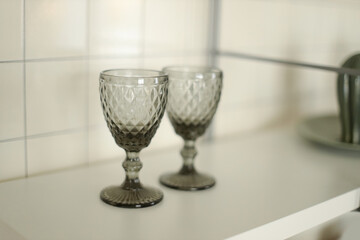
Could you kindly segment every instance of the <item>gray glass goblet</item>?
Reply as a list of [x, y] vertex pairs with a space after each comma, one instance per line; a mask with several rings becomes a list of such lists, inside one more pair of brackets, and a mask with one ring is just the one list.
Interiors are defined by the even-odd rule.
[[139, 177], [139, 172], [142, 166], [139, 156], [140, 151], [144, 148], [148, 146], [158, 127], [163, 116], [167, 101], [168, 89], [168, 77], [166, 73], [149, 70], [135, 70], [115, 69], [101, 72], [99, 81], [100, 97], [104, 115], [108, 127], [118, 146], [122, 148], [126, 151], [126, 158], [123, 163], [126, 174], [125, 181], [119, 186], [111, 186], [102, 190], [99, 197], [106, 203], [119, 207], [138, 208], [151, 206], [161, 201], [163, 197], [163, 193], [159, 190], [155, 188], [143, 186], [140, 182]]
[[183, 190], [200, 190], [212, 187], [215, 183], [215, 179], [209, 175], [200, 173], [194, 168], [194, 160], [197, 153], [195, 146], [196, 139], [204, 134], [212, 119], [216, 111], [220, 98], [222, 86], [222, 71], [218, 69], [209, 67], [166, 67], [162, 70], [169, 75], [169, 94], [167, 108], [167, 113], [176, 133], [184, 139], [184, 146], [180, 152], [183, 159], [183, 165], [179, 172], [165, 174], [160, 177], [160, 182], [167, 187]]

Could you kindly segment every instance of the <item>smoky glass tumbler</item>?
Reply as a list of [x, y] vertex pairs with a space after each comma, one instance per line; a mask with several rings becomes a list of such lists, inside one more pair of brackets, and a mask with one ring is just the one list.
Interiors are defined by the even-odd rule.
[[212, 176], [198, 172], [194, 166], [194, 160], [197, 153], [195, 146], [195, 142], [197, 138], [203, 135], [211, 122], [216, 111], [220, 99], [222, 87], [222, 71], [216, 68], [208, 67], [178, 67], [166, 67], [162, 70], [169, 75], [169, 94], [167, 108], [167, 114], [177, 134], [182, 137], [184, 141], [184, 145], [180, 153], [183, 159], [183, 165], [179, 172], [163, 174], [160, 178], [160, 182], [165, 186], [177, 189], [190, 191], [206, 189], [211, 187], [215, 184], [215, 180]]
[[163, 193], [158, 189], [142, 185], [139, 179], [139, 172], [142, 166], [139, 156], [140, 151], [144, 148], [148, 146], [158, 127], [163, 116], [167, 101], [168, 89], [168, 77], [166, 73], [150, 70], [120, 69], [101, 71], [99, 82], [100, 98], [105, 119], [108, 127], [117, 145], [126, 151], [126, 158], [122, 164], [126, 174], [125, 181], [119, 186], [111, 186], [102, 190], [99, 197], [105, 202], [114, 206], [130, 208], [138, 208], [151, 206], [161, 201], [163, 197]]

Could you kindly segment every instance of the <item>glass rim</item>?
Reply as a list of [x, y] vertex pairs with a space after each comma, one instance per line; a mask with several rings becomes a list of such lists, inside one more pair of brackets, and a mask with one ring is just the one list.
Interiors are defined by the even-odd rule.
[[116, 69], [110, 69], [104, 70], [100, 72], [100, 81], [105, 81], [109, 83], [117, 84], [136, 85], [147, 85], [162, 84], [168, 82], [168, 74], [162, 71], [156, 70], [147, 69], [127, 68], [129, 69], [121, 68]]
[[167, 73], [185, 74], [206, 75], [208, 74], [217, 76], [221, 76], [222, 74], [222, 70], [216, 67], [210, 66], [200, 66], [182, 65], [175, 65], [171, 66], [167, 66], [162, 69], [163, 72]]
[[[153, 78], [166, 77], [169, 75], [165, 73], [165, 72], [157, 70], [149, 69], [131, 68], [116, 68], [112, 69], [109, 69], [101, 71], [100, 74], [104, 76], [114, 77], [123, 78]], [[158, 73], [156, 76], [156, 74], [148, 76], [136, 76], [122, 75], [118, 75], [110, 74], [107, 72], [111, 72], [112, 71], [136, 71], [151, 72]]]

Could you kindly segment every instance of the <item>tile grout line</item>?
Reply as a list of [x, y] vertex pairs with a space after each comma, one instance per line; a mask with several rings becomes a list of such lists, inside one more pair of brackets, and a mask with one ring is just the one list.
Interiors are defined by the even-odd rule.
[[219, 56], [215, 53], [218, 51], [220, 27], [221, 0], [210, 0], [209, 3], [210, 3], [209, 16], [208, 18], [210, 23], [208, 35], [208, 50], [209, 55], [208, 64], [211, 66], [217, 66]]
[[0, 61], [0, 65], [2, 63], [21, 63], [25, 61], [23, 60], [2, 60], [4, 61]]
[[141, 60], [140, 65], [141, 68], [145, 68], [145, 49], [146, 43], [145, 39], [146, 31], [146, 0], [142, 0], [141, 17], [141, 31], [140, 50], [140, 56]]
[[[188, 19], [189, 17], [190, 19], [191, 15], [187, 13], [183, 21], [183, 32], [187, 32], [184, 30], [186, 30]], [[183, 49], [186, 49], [187, 43], [186, 45], [187, 39], [187, 34], [184, 34], [183, 39]], [[185, 51], [184, 51], [181, 57], [182, 57], [182, 65], [186, 65], [186, 56]], [[189, 1], [191, 0], [186, 0], [184, 1], [185, 9], [189, 9], [190, 10], [190, 6]], [[190, 12], [191, 14], [191, 11], [189, 11]]]
[[[35, 134], [26, 136], [26, 139], [35, 139], [39, 138], [46, 137], [58, 136], [68, 134], [80, 132], [86, 130], [87, 128], [92, 129], [98, 129], [102, 127], [102, 125], [101, 124], [97, 124], [95, 125], [91, 125], [84, 127], [73, 128], [55, 131], [40, 133]], [[4, 139], [0, 139], [0, 143], [4, 143], [22, 140], [25, 140], [25, 136], [21, 137], [17, 137]]]
[[[208, 28], [208, 49], [207, 64], [210, 66], [216, 67], [218, 64], [218, 55], [215, 54], [217, 50], [218, 46], [219, 32], [219, 25], [221, 8], [221, 0], [209, 0], [208, 3], [209, 3], [208, 20], [209, 27]], [[205, 135], [205, 140], [210, 142], [212, 141], [214, 137], [215, 127], [215, 123], [216, 119], [213, 119], [212, 123], [211, 123], [207, 132]]]
[[23, 0], [23, 14], [22, 12], [23, 18], [23, 34], [22, 38], [23, 56], [23, 86], [24, 116], [24, 147], [25, 173], [25, 177], [29, 177], [28, 164], [28, 155], [27, 134], [27, 101], [26, 80], [26, 60], [25, 62], [26, 56], [26, 38], [25, 40], [26, 34], [26, 0]]
[[[144, 53], [125, 55], [92, 55], [80, 56], [58, 57], [52, 57], [44, 58], [30, 59], [4, 60], [0, 60], [0, 64], [13, 63], [35, 62], [46, 62], [67, 61], [75, 61], [88, 60], [86, 59], [93, 60], [118, 59], [138, 58], [145, 57], [160, 58], [164, 57], [183, 56], [177, 52], [172, 52], [174, 53], [166, 54], [149, 54], [149, 55]], [[208, 52], [204, 51], [189, 51], [184, 54], [187, 56], [197, 56]], [[145, 43], [143, 43], [144, 47], [143, 47], [145, 50]]]
[[26, 138], [24, 137], [16, 137], [14, 138], [2, 139], [1, 138], [0, 143], [5, 143], [17, 141], [23, 140]]
[[90, 115], [89, 117], [90, 107], [90, 0], [87, 0], [86, 17], [86, 51], [87, 55], [86, 72], [86, 90], [85, 99], [86, 107], [85, 111], [86, 121], [86, 130], [85, 134], [86, 140], [85, 154], [86, 164], [88, 167], [90, 164], [90, 152], [89, 154], [90, 148], [90, 141], [89, 136], [90, 138], [89, 130], [90, 132], [90, 125], [89, 127], [90, 121], [89, 122]]
[[83, 131], [87, 129], [86, 125], [85, 127], [72, 128], [63, 130], [49, 132], [41, 133], [30, 135], [27, 136], [27, 139], [35, 139], [45, 137], [59, 136], [62, 135], [74, 133]]
[[230, 58], [247, 60], [247, 61], [251, 60], [257, 62], [266, 62], [275, 64], [279, 64], [292, 66], [299, 67], [305, 69], [312, 69], [326, 71], [334, 72], [340, 74], [349, 74], [355, 76], [360, 76], [360, 70], [351, 68], [340, 67], [336, 67], [328, 65], [317, 64], [305, 62], [276, 58], [259, 55], [249, 54], [248, 53], [228, 51], [217, 50], [215, 54], [221, 57], [226, 57]]

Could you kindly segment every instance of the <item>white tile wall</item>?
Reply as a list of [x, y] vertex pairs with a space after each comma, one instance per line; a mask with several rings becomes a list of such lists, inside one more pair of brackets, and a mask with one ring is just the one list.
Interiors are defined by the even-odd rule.
[[204, 52], [208, 50], [208, 45], [207, 47], [208, 42], [209, 32], [209, 21], [210, 1], [206, 0], [199, 0], [195, 1], [191, 0], [186, 0], [185, 24], [185, 28], [184, 32], [185, 36], [185, 50], [191, 52], [195, 52], [197, 53], [202, 51]]
[[26, 29], [26, 56], [28, 59], [41, 58], [65, 57], [74, 56], [82, 56], [87, 54], [87, 0], [50, 0], [27, 0], [26, 3], [25, 15]]
[[275, 64], [264, 63], [239, 59], [219, 57], [219, 66], [224, 72], [224, 83], [222, 95], [215, 121], [215, 135], [227, 135], [281, 124], [283, 122], [313, 114], [320, 114], [337, 113], [336, 84], [337, 74], [310, 69], [286, 67]]
[[232, 107], [233, 104], [249, 102], [254, 102], [265, 99], [270, 99], [281, 95], [284, 90], [281, 86], [285, 86], [286, 82], [288, 68], [282, 66], [265, 63], [260, 63], [255, 61], [251, 61], [240, 59], [236, 59], [221, 57], [219, 59], [219, 66], [224, 72], [224, 82], [222, 99], [221, 100], [224, 105], [228, 105]]
[[0, 31], [1, 35], [0, 54], [0, 61], [13, 60], [18, 60], [23, 58], [22, 42], [23, 22], [22, 14], [23, 12], [23, 0], [2, 0], [0, 3]]
[[173, 54], [182, 54], [185, 49], [185, 22], [187, 10], [187, 1], [181, 0], [147, 0], [145, 3], [145, 21], [146, 25], [145, 34], [145, 53], [149, 55], [157, 55], [161, 54], [163, 55], [170, 51]]
[[263, 55], [271, 55], [273, 54], [282, 56], [286, 50], [286, 45], [288, 42], [288, 23], [283, 21], [288, 19], [287, 2], [275, 0], [269, 1], [259, 0], [261, 1], [243, 0], [239, 1], [235, 0], [223, 0], [221, 6], [220, 37], [220, 49], [245, 52], [250, 53], [257, 53]]
[[300, 98], [303, 94], [308, 95], [309, 93], [318, 94], [322, 94], [327, 93], [335, 97], [335, 88], [337, 76], [335, 73], [295, 67], [291, 67], [280, 65], [242, 59], [238, 59], [223, 57], [219, 57], [219, 66], [224, 72], [224, 85], [223, 89], [224, 93], [221, 100], [224, 105], [231, 107], [235, 104], [254, 103], [268, 101], [277, 101], [280, 99]]
[[[207, 61], [210, 0], [75, 0], [2, 0], [0, 5], [0, 113], [0, 159], [0, 181], [12, 178], [35, 174], [110, 159], [123, 159], [124, 153], [114, 142], [103, 118], [98, 91], [98, 77], [101, 70], [112, 68], [142, 68], [159, 69], [168, 65], [205, 65]], [[265, 56], [273, 56], [287, 59], [339, 65], [351, 53], [359, 50], [360, 33], [353, 28], [359, 20], [360, 3], [356, 1], [329, 0], [325, 2], [321, 0], [288, 1], [280, 0], [222, 0], [220, 27], [220, 50], [240, 51]], [[337, 111], [335, 88], [336, 74], [238, 59], [219, 58], [219, 65], [224, 71], [224, 89], [214, 126], [216, 136], [273, 126], [290, 117], [301, 117], [308, 114], [318, 114]], [[166, 114], [158, 131], [145, 153], [173, 146], [181, 147], [183, 141], [174, 132]], [[18, 63], [3, 63], [14, 60]], [[26, 58], [23, 62], [23, 51]]]
[[360, 3], [357, 1], [346, 1], [334, 0], [325, 2], [321, 0], [307, 1], [292, 1], [274, 0], [270, 1], [264, 0], [255, 1], [249, 0], [222, 0], [220, 35], [220, 49], [227, 50], [237, 51], [259, 55], [323, 64], [334, 65], [339, 65], [347, 57], [355, 52], [360, 50], [357, 43], [360, 41], [360, 32], [353, 29], [353, 23], [358, 22], [360, 17], [357, 13], [360, 9]]
[[225, 107], [220, 103], [214, 121], [214, 136], [226, 136], [239, 134], [248, 132], [250, 131], [263, 129], [278, 125], [288, 120], [288, 114], [291, 113], [287, 107], [288, 106], [277, 106], [272, 102], [264, 102], [260, 103], [250, 103], [234, 105], [231, 110]]
[[203, 55], [192, 55], [184, 56], [164, 57], [145, 57], [144, 60], [144, 67], [150, 69], [160, 70], [164, 68], [165, 66], [184, 65], [205, 66], [207, 63], [207, 57], [204, 53]]
[[160, 70], [164, 67], [166, 66], [179, 65], [183, 65], [185, 64], [185, 60], [183, 56], [178, 56], [174, 57], [146, 57], [144, 60], [144, 67], [148, 69], [156, 69]]
[[90, 7], [89, 28], [90, 55], [102, 54], [109, 55], [119, 54], [127, 55], [136, 54], [140, 54], [142, 46], [142, 27], [144, 15], [142, 6], [143, 0], [134, 0], [130, 1], [126, 0], [89, 0]]
[[201, 55], [195, 56], [185, 56], [184, 59], [184, 64], [192, 65], [197, 66], [206, 66], [208, 63], [207, 64], [208, 56], [205, 54]]
[[4, 63], [0, 65], [0, 131], [0, 140], [15, 138], [24, 136], [24, 96], [23, 73], [23, 63]]
[[35, 62], [27, 63], [26, 72], [26, 82], [27, 121], [27, 133], [31, 135], [64, 130], [85, 127], [87, 123], [87, 65], [86, 61], [53, 61], [51, 62]]
[[93, 127], [89, 129], [89, 162], [91, 163], [104, 161], [109, 160], [117, 159], [122, 160], [125, 158], [125, 154], [124, 150], [119, 147], [115, 142], [115, 141], [106, 125], [104, 118], [103, 120], [104, 124], [97, 127]]
[[150, 56], [159, 55], [169, 56], [169, 53], [176, 55], [184, 55], [185, 52], [203, 53], [207, 50], [209, 23], [209, 0], [203, 0], [193, 1], [191, 0], [147, 0], [145, 4], [145, 54]]
[[28, 149], [27, 151], [28, 171], [29, 175], [32, 175], [48, 171], [67, 168], [80, 165], [83, 165], [87, 163], [87, 135], [85, 131], [51, 136], [47, 136], [36, 138], [31, 138], [27, 140]]
[[25, 165], [24, 140], [18, 140], [20, 141], [1, 142], [0, 145], [0, 181], [14, 178], [25, 177]]

